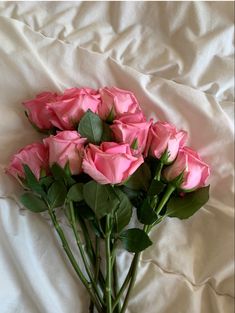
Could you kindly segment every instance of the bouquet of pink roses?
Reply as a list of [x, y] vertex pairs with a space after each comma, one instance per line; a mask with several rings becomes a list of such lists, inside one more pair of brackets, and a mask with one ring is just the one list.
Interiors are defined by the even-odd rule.
[[[24, 102], [28, 119], [37, 130], [45, 134], [44, 142], [37, 142], [25, 147], [12, 157], [6, 172], [12, 175], [21, 183], [25, 190], [20, 200], [24, 207], [35, 213], [47, 212], [60, 239], [65, 252], [75, 272], [89, 294], [91, 300], [89, 311], [103, 313], [125, 313], [136, 277], [140, 253], [152, 244], [148, 235], [152, 228], [166, 217], [175, 217], [181, 219], [189, 218], [209, 200], [209, 186], [205, 186], [210, 171], [208, 165], [203, 162], [196, 151], [186, 146], [187, 133], [166, 122], [149, 120], [145, 116], [132, 92], [112, 87], [106, 87], [98, 90], [87, 88], [76, 88], [68, 89], [62, 94], [47, 92], [39, 94], [35, 99]], [[116, 251], [122, 247], [134, 255], [126, 277], [123, 282], [118, 281]], [[58, 211], [63, 213], [71, 227], [77, 245], [79, 256], [78, 260], [58, 218]], [[131, 229], [129, 225], [134, 209], [137, 213], [139, 227]], [[82, 261], [85, 271], [79, 266]], [[102, 255], [101, 245], [105, 248]]]

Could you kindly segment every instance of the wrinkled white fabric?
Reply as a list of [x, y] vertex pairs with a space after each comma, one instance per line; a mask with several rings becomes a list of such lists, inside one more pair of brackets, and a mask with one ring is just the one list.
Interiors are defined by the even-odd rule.
[[[119, 2], [31, 3], [1, 2], [0, 7], [0, 225], [0, 313], [88, 313], [88, 298], [84, 289], [77, 280], [63, 253], [56, 235], [45, 217], [21, 210], [17, 198], [22, 191], [14, 180], [5, 175], [4, 170], [10, 156], [19, 148], [40, 138], [39, 134], [34, 131], [25, 117], [21, 102], [44, 90], [59, 91], [71, 86], [88, 86], [96, 88], [106, 85], [113, 85], [131, 90], [135, 93], [147, 115], [166, 120], [186, 129], [190, 136], [189, 144], [199, 151], [204, 160], [211, 165], [211, 196], [207, 205], [187, 221], [167, 218], [150, 234], [155, 244], [145, 251], [142, 257], [136, 286], [128, 309], [130, 313], [232, 313], [234, 309], [234, 273], [233, 148], [233, 40], [233, 3], [182, 2], [177, 3]], [[119, 250], [120, 278], [124, 277], [130, 257], [128, 253]], [[65, 225], [65, 230], [69, 233], [69, 228]]]
[[68, 2], [57, 3], [47, 2], [42, 5], [32, 2], [25, 4], [14, 2], [0, 5], [0, 15], [21, 21], [37, 32], [51, 38], [57, 38], [68, 43], [72, 43], [76, 46], [81, 46], [91, 51], [109, 56], [120, 63], [131, 67], [143, 73], [176, 81], [181, 84], [188, 85], [214, 95], [221, 100], [228, 101], [233, 100], [233, 34], [234, 12], [233, 3], [217, 2], [154, 2], [147, 4], [143, 1], [135, 2]]

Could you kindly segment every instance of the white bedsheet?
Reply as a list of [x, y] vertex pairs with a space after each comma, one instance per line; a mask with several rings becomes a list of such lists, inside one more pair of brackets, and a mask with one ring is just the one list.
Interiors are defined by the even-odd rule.
[[[211, 197], [207, 205], [188, 220], [167, 219], [151, 233], [154, 244], [143, 254], [137, 282], [129, 308], [129, 313], [232, 313], [234, 309], [234, 275], [233, 144], [233, 90], [234, 86], [233, 75], [233, 2], [168, 2], [164, 3], [142, 2], [44, 2], [38, 3], [0, 2], [0, 203], [0, 313], [86, 313], [88, 300], [85, 292], [75, 277], [65, 257], [55, 234], [44, 217], [20, 209], [17, 198], [21, 190], [13, 180], [4, 174], [4, 168], [11, 154], [21, 147], [40, 138], [25, 118], [21, 102], [44, 90], [60, 91], [71, 86], [90, 86], [96, 88], [106, 85], [114, 85], [134, 91], [147, 115], [167, 120], [187, 130], [190, 135], [190, 143], [212, 167], [211, 186]], [[120, 252], [120, 277], [125, 273], [129, 257], [128, 253]]]

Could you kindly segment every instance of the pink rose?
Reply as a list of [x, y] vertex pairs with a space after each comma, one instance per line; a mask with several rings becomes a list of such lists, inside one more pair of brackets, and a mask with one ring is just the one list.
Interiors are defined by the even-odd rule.
[[206, 181], [210, 174], [210, 169], [208, 165], [202, 161], [197, 152], [188, 147], [184, 147], [179, 150], [178, 155], [174, 163], [168, 167], [163, 171], [163, 176], [167, 181], [171, 181], [183, 173], [183, 177], [182, 182], [178, 187], [185, 191], [189, 191], [205, 186]]
[[30, 121], [38, 127], [38, 128], [43, 130], [50, 129], [52, 126], [51, 120], [55, 117], [52, 111], [48, 108], [47, 104], [57, 101], [57, 94], [55, 93], [48, 92], [45, 92], [38, 94], [35, 99], [29, 100], [22, 103], [26, 107], [27, 111]]
[[60, 129], [71, 130], [76, 128], [78, 123], [86, 111], [89, 109], [96, 114], [98, 111], [98, 106], [100, 103], [100, 95], [95, 90], [88, 88], [73, 88], [65, 90], [64, 94], [58, 97], [56, 102], [51, 103], [47, 106], [55, 115], [51, 118], [51, 123], [55, 126]]
[[146, 150], [145, 154], [149, 154], [159, 159], [166, 153], [166, 158], [162, 159], [162, 163], [168, 164], [172, 162], [176, 157], [180, 148], [183, 147], [188, 137], [187, 132], [182, 130], [178, 131], [174, 126], [166, 122], [158, 121], [150, 127], [147, 144]]
[[114, 87], [104, 87], [106, 88], [102, 88], [99, 90], [101, 97], [101, 103], [98, 108], [100, 117], [105, 120], [109, 117], [109, 116], [112, 111], [113, 118], [121, 116], [122, 114], [127, 112], [130, 113], [134, 113], [139, 110], [140, 110], [140, 107], [137, 100], [132, 92]]
[[131, 153], [130, 146], [127, 144], [120, 144], [112, 142], [103, 142], [99, 147], [91, 144], [86, 148], [82, 165], [83, 170], [86, 173], [100, 184], [118, 184], [125, 181], [129, 176], [133, 174], [136, 170], [144, 161], [142, 156], [134, 157]]
[[119, 118], [113, 121], [113, 125], [109, 127], [112, 129], [115, 139], [119, 142], [128, 143], [131, 147], [136, 144], [137, 149], [132, 149], [133, 154], [138, 154], [143, 152], [145, 148], [147, 140], [149, 128], [153, 121], [146, 121], [146, 118], [141, 111], [134, 113], [130, 114], [128, 113], [123, 115]]
[[42, 170], [48, 170], [48, 151], [46, 147], [41, 143], [35, 143], [28, 145], [22, 149], [16, 154], [12, 157], [11, 161], [6, 171], [8, 173], [16, 178], [21, 177], [19, 178], [24, 178], [25, 176], [23, 165], [28, 165], [31, 170], [34, 174], [37, 179], [39, 179]]
[[49, 163], [51, 167], [55, 163], [59, 164], [63, 169], [69, 161], [70, 170], [73, 175], [81, 173], [81, 166], [84, 149], [84, 145], [86, 141], [86, 138], [81, 138], [80, 134], [76, 131], [60, 131], [57, 135], [48, 137], [43, 140], [44, 144], [48, 147], [49, 151]]

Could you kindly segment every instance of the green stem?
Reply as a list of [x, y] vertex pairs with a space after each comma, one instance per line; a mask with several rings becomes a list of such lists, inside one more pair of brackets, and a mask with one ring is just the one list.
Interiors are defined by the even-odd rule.
[[175, 189], [175, 186], [174, 186], [169, 183], [167, 187], [166, 191], [161, 200], [158, 206], [157, 207], [155, 212], [158, 214], [159, 214], [169, 199], [172, 193]]
[[[130, 283], [128, 289], [126, 296], [124, 300], [124, 302], [120, 313], [124, 313], [127, 307], [129, 301], [130, 295], [134, 286], [137, 274], [137, 271], [140, 258], [141, 253], [135, 253], [134, 259], [133, 259], [131, 267]], [[147, 232], [148, 226], [149, 225], [144, 225], [143, 231]]]
[[113, 267], [116, 256], [116, 251], [118, 243], [119, 242], [115, 241], [112, 246], [111, 258], [111, 262], [112, 266]]
[[81, 228], [84, 235], [84, 236], [86, 247], [87, 252], [91, 262], [95, 265], [95, 253], [90, 237], [86, 224], [80, 217], [78, 214], [77, 219], [77, 220]]
[[99, 313], [103, 313], [103, 310], [93, 293], [91, 284], [87, 281], [81, 270], [78, 265], [71, 250], [63, 231], [58, 222], [54, 211], [48, 206], [48, 211], [54, 226], [58, 235], [59, 235], [62, 245], [69, 260], [75, 271], [83, 284], [87, 290]]
[[135, 254], [130, 267], [126, 277], [121, 287], [113, 304], [113, 309], [117, 306], [120, 301], [123, 294], [128, 285], [131, 278], [133, 266], [136, 261], [135, 260], [136, 256], [137, 258], [137, 254]]
[[[138, 265], [140, 257], [140, 253], [136, 253], [134, 258], [132, 262], [131, 269], [130, 277], [130, 281], [125, 299], [120, 313], [124, 313], [126, 310], [130, 296], [131, 293], [134, 286], [137, 274]], [[159, 204], [156, 209], [156, 213], [159, 214], [163, 208], [165, 204], [166, 204], [175, 188], [173, 185], [169, 184], [168, 185], [166, 191], [161, 200]], [[144, 226], [144, 230], [147, 234], [150, 231], [152, 227], [151, 226], [146, 225]], [[129, 272], [128, 275], [129, 277]], [[116, 300], [115, 303], [116, 305]]]
[[111, 293], [112, 289], [111, 288], [112, 284], [111, 269], [112, 271], [111, 256], [110, 245], [111, 225], [111, 218], [110, 214], [108, 214], [106, 220], [105, 242], [106, 260], [106, 278], [105, 291], [106, 299], [107, 313], [112, 313], [112, 300]]
[[[78, 221], [81, 227], [85, 238], [86, 244], [88, 248], [87, 250], [90, 260], [93, 264], [94, 265], [94, 269], [98, 267], [96, 267], [96, 262], [97, 254], [94, 250], [93, 245], [91, 241], [90, 235], [86, 224], [80, 217], [76, 217], [78, 218]], [[100, 268], [99, 267], [98, 280], [98, 281], [103, 291], [105, 288], [105, 280], [102, 272]], [[99, 263], [101, 260], [101, 258], [99, 258]], [[100, 240], [98, 237], [97, 240]], [[113, 300], [113, 295], [112, 298]]]
[[[97, 285], [98, 281], [100, 268], [101, 257], [100, 259], [100, 240], [96, 235], [95, 240], [95, 253], [96, 257], [94, 269], [95, 271], [95, 282]], [[94, 311], [94, 305], [92, 301], [91, 301], [90, 305], [90, 309], [89, 307], [91, 313], [95, 312]]]
[[77, 245], [83, 261], [87, 274], [91, 282], [93, 288], [96, 294], [98, 299], [103, 306], [104, 306], [104, 303], [102, 297], [95, 281], [89, 267], [88, 261], [83, 249], [81, 240], [77, 227], [74, 209], [73, 203], [74, 202], [70, 201], [70, 212], [71, 224], [76, 241]]
[[129, 300], [130, 296], [134, 286], [136, 280], [138, 265], [141, 253], [136, 253], [134, 258], [133, 261], [132, 273], [129, 285], [126, 296], [125, 297], [122, 308], [120, 312], [120, 313], [124, 313], [126, 310]]
[[[117, 263], [116, 258], [115, 258], [113, 266], [113, 277], [114, 293], [114, 297], [117, 297], [118, 289], [119, 289], [118, 278], [117, 267]], [[117, 310], [116, 308], [115, 312], [119, 312], [120, 310], [120, 301], [117, 305]]]
[[163, 168], [164, 164], [163, 162], [159, 161], [159, 163], [156, 170], [154, 179], [160, 181], [162, 168]]
[[94, 313], [94, 302], [93, 304], [92, 300], [90, 300], [89, 313]]
[[[91, 262], [93, 263], [95, 270], [96, 262], [96, 254], [93, 247], [89, 233], [86, 223], [79, 217], [77, 217], [78, 219], [78, 221], [83, 232], [85, 241], [86, 242], [87, 252]], [[100, 269], [99, 274], [99, 282], [102, 288], [104, 288], [105, 284], [105, 281], [102, 273]]]
[[151, 230], [151, 229], [162, 221], [167, 215], [164, 215], [162, 216], [156, 220], [153, 224], [149, 225], [145, 225], [147, 226], [146, 231], [147, 235]]
[[98, 281], [100, 269], [101, 258], [100, 255], [100, 239], [96, 236], [95, 240], [96, 242], [95, 246], [96, 248], [96, 255], [95, 270], [95, 282], [97, 283]]
[[[118, 280], [117, 265], [116, 256], [117, 242], [118, 241], [114, 242], [112, 251], [111, 260], [112, 258], [112, 263], [113, 281], [113, 294], [114, 298], [116, 298], [118, 293], [119, 287]], [[118, 302], [116, 307], [114, 308], [113, 306], [113, 312], [115, 313], [119, 313], [120, 311], [120, 302]]]

